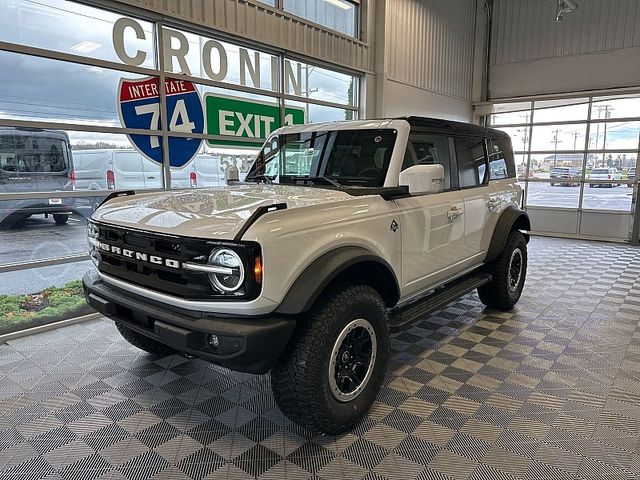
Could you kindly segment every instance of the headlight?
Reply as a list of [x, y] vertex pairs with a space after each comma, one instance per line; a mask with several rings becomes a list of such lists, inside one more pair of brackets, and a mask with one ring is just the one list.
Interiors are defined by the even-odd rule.
[[217, 271], [209, 274], [209, 279], [214, 288], [223, 293], [231, 293], [240, 289], [243, 285], [245, 277], [245, 269], [242, 260], [238, 254], [231, 249], [221, 248], [212, 252], [208, 260], [208, 265], [217, 269]]
[[99, 241], [98, 239], [99, 235], [99, 231], [96, 225], [88, 221], [87, 226], [87, 239], [89, 246], [89, 254], [94, 265], [97, 266], [100, 260], [99, 245]]

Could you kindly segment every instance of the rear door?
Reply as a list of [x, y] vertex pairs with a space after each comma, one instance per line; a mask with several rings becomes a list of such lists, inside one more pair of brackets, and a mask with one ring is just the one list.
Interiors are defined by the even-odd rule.
[[33, 157], [32, 170], [38, 186], [38, 191], [54, 191], [73, 190], [73, 185], [71, 179], [72, 166], [68, 146], [66, 141], [54, 138], [41, 137], [37, 139], [38, 143], [38, 153]]
[[[142, 160], [143, 175], [144, 179], [144, 184], [145, 188], [150, 189], [159, 189], [163, 187], [163, 178], [162, 167], [159, 163], [155, 162], [143, 157]], [[187, 169], [186, 167], [181, 169], [181, 173]]]
[[145, 187], [144, 171], [142, 164], [142, 157], [139, 153], [133, 151], [117, 151], [113, 152], [115, 187], [117, 189], [139, 189]]
[[460, 270], [465, 261], [464, 236], [464, 207], [462, 194], [457, 188], [457, 183], [452, 165], [453, 139], [445, 134], [434, 134], [417, 130], [411, 132], [403, 164], [402, 171], [414, 165], [427, 164], [442, 164], [445, 171], [445, 190], [438, 194], [413, 196], [395, 200], [403, 213], [401, 218], [402, 240], [402, 279], [404, 295], [410, 295], [429, 287], [449, 277], [455, 272]]
[[[497, 220], [498, 193], [489, 182], [490, 170], [487, 155], [487, 143], [483, 137], [461, 136], [455, 138], [455, 146], [458, 174], [458, 181], [461, 189], [464, 205], [465, 217], [464, 221], [465, 229], [465, 256], [473, 263], [478, 263], [483, 260], [488, 246], [485, 237], [485, 232], [492, 232]], [[496, 172], [503, 170], [498, 161], [493, 167]], [[506, 164], [504, 169], [506, 173]]]

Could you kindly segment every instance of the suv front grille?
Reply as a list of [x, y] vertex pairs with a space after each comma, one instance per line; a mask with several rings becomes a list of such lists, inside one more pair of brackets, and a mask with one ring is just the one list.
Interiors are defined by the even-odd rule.
[[[129, 258], [120, 254], [101, 250], [98, 267], [99, 271], [116, 278], [157, 291], [189, 299], [204, 299], [215, 294], [205, 274], [183, 270], [180, 266], [183, 262], [196, 260], [205, 263], [216, 242], [210, 241], [130, 230], [97, 223], [99, 241], [113, 247], [130, 250], [147, 258], [162, 259], [162, 265], [135, 258]], [[171, 265], [178, 265], [178, 267], [166, 265], [167, 259]]]

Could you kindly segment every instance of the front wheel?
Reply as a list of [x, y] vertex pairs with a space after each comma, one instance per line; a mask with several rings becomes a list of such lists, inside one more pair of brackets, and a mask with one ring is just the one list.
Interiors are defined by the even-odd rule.
[[271, 372], [271, 383], [276, 402], [282, 411], [293, 421], [311, 430], [334, 435], [350, 429], [366, 414], [375, 399], [384, 379], [389, 352], [388, 316], [384, 302], [378, 293], [370, 286], [358, 285], [337, 289], [320, 300], [309, 313], [308, 318], [300, 320], [300, 324], [285, 354], [280, 358]]
[[479, 299], [488, 307], [504, 311], [510, 310], [520, 298], [526, 277], [527, 265], [527, 245], [523, 234], [519, 230], [514, 230], [509, 235], [502, 252], [496, 261], [490, 265], [487, 271], [492, 275], [492, 281], [478, 288]]

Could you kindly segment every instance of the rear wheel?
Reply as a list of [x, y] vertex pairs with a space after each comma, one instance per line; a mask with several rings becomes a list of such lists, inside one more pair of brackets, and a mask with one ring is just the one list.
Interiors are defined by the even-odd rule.
[[156, 355], [163, 355], [165, 356], [177, 353], [174, 349], [145, 336], [118, 322], [115, 323], [117, 329], [125, 340], [134, 346], [148, 353]]
[[492, 276], [492, 281], [478, 288], [479, 297], [483, 304], [491, 308], [506, 311], [511, 309], [520, 298], [526, 277], [527, 263], [527, 245], [523, 234], [519, 230], [514, 230], [509, 234], [502, 253], [496, 261], [488, 267], [488, 271]]
[[282, 411], [293, 421], [309, 429], [333, 435], [350, 429], [366, 414], [375, 399], [384, 378], [389, 352], [388, 316], [384, 302], [378, 293], [370, 286], [359, 285], [337, 289], [319, 301], [309, 313], [309, 317], [301, 321], [288, 350], [279, 360], [271, 372], [271, 382], [275, 400]]
[[69, 214], [53, 214], [53, 218], [56, 224], [62, 225], [67, 223], [69, 218]]

